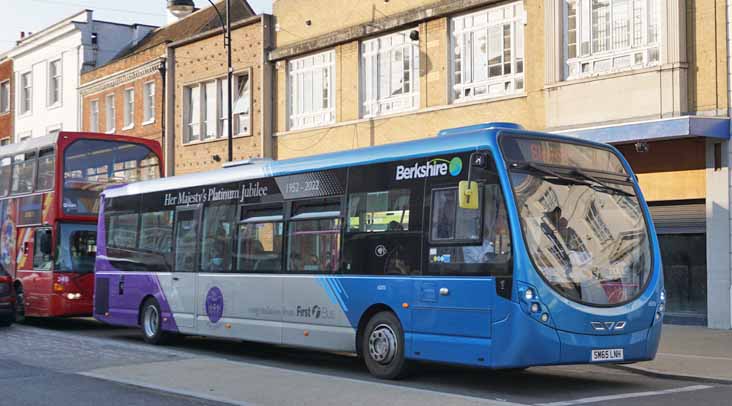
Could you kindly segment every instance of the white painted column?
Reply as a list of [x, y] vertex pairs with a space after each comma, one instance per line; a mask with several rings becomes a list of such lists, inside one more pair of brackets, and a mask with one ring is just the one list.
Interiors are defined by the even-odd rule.
[[[727, 55], [728, 77], [727, 85], [728, 89], [728, 117], [732, 117], [732, 0], [727, 0], [726, 5], [726, 21]], [[732, 328], [732, 266], [728, 269], [730, 282], [729, 285], [729, 313], [728, 311], [729, 321], [726, 328]], [[728, 174], [728, 182], [731, 193], [732, 193], [732, 178], [731, 179]], [[732, 247], [730, 247], [730, 258], [732, 258]], [[728, 156], [728, 157], [732, 157], [732, 150]], [[732, 207], [728, 206], [728, 210], [732, 210]], [[729, 144], [732, 144], [728, 142], [728, 149], [730, 148]], [[728, 162], [732, 161], [731, 158]]]
[[[707, 284], [707, 315], [709, 328], [730, 329], [730, 269], [732, 262], [731, 250], [732, 218], [730, 214], [730, 176], [729, 165], [732, 155], [729, 141], [716, 140], [708, 139], [706, 146], [706, 232]], [[715, 144], [721, 144], [721, 169], [715, 169]]]

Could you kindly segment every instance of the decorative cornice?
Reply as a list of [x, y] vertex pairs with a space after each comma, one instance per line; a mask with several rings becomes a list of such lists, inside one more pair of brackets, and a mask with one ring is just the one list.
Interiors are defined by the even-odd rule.
[[118, 72], [112, 74], [95, 80], [81, 86], [79, 90], [82, 97], [98, 93], [138, 79], [144, 77], [148, 76], [159, 71], [164, 65], [165, 57], [159, 57], [151, 61], [133, 68]]

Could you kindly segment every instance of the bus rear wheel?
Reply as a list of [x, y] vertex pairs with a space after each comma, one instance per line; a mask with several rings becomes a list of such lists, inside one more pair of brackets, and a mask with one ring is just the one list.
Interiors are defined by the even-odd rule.
[[142, 307], [141, 324], [144, 341], [153, 345], [159, 345], [164, 344], [167, 338], [167, 334], [162, 329], [162, 317], [160, 307], [157, 301], [153, 298], [149, 298], [144, 303]]
[[367, 323], [362, 335], [361, 354], [370, 373], [378, 378], [392, 380], [404, 378], [408, 371], [408, 363], [405, 357], [404, 334], [401, 324], [394, 313], [386, 311], [375, 314]]

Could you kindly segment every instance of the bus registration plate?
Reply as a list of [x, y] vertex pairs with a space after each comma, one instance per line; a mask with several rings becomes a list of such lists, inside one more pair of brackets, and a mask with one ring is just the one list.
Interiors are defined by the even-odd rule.
[[621, 361], [624, 360], [624, 353], [623, 349], [596, 349], [592, 350], [591, 357], [591, 362]]

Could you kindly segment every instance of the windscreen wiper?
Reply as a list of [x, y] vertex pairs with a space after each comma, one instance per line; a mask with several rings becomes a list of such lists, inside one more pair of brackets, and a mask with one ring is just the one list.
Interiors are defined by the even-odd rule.
[[587, 180], [583, 180], [577, 177], [565, 176], [547, 168], [542, 167], [532, 163], [528, 163], [522, 168], [538, 172], [548, 176], [554, 177], [563, 181], [573, 184], [581, 185], [589, 187], [595, 190], [604, 191], [611, 191], [625, 196], [632, 197], [636, 195], [627, 192], [627, 191], [608, 185], [589, 175], [578, 169], [575, 169], [574, 173]]
[[520, 169], [527, 169], [532, 171], [541, 173], [548, 176], [554, 177], [563, 181], [567, 182], [571, 184], [577, 184], [591, 187], [595, 186], [592, 183], [579, 179], [575, 177], [571, 177], [560, 174], [552, 170], [537, 165], [533, 163], [527, 163]]
[[573, 173], [585, 179], [593, 182], [600, 186], [604, 189], [609, 191], [613, 191], [619, 194], [630, 197], [634, 197], [635, 194], [626, 191], [620, 188], [609, 185], [593, 176], [588, 174], [580, 169], [574, 169]]

